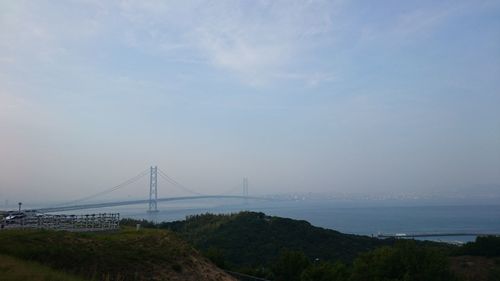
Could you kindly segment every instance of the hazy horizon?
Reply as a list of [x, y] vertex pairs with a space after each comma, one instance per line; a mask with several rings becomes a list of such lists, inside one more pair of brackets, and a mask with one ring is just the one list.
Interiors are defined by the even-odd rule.
[[[251, 194], [294, 193], [404, 194], [433, 194], [450, 191], [467, 196], [478, 190], [500, 195], [500, 2], [495, 1], [100, 1], [1, 1], [0, 6], [0, 200], [65, 201], [82, 197], [107, 189], [155, 165], [183, 184], [201, 193], [218, 193], [241, 186], [242, 177], [249, 177]], [[115, 197], [145, 198], [148, 191], [147, 178]], [[169, 196], [170, 190], [160, 189], [161, 196]]]

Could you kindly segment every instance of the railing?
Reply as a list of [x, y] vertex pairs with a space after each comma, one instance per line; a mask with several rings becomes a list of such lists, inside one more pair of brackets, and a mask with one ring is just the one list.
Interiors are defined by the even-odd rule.
[[119, 228], [120, 214], [118, 213], [99, 213], [97, 214], [75, 215], [43, 215], [29, 216], [21, 218], [16, 218], [8, 220], [4, 219], [1, 221], [2, 229], [48, 229], [72, 231], [82, 232], [91, 231], [104, 231], [115, 230]]

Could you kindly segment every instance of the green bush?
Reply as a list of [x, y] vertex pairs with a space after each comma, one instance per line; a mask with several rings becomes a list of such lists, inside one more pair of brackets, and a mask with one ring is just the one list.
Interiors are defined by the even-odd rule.
[[283, 251], [273, 266], [272, 270], [277, 281], [300, 281], [300, 277], [303, 271], [310, 266], [310, 262], [308, 258], [302, 252], [298, 251]]
[[457, 250], [457, 254], [460, 255], [487, 256], [485, 257], [500, 257], [500, 237], [494, 236], [478, 236], [475, 242], [470, 242], [466, 244]]
[[341, 281], [348, 280], [349, 276], [348, 268], [344, 264], [340, 263], [333, 264], [324, 262], [323, 263], [315, 264], [310, 266], [303, 271], [301, 275], [301, 281]]
[[425, 246], [417, 246], [414, 241], [399, 241], [395, 246], [389, 247], [383, 247], [362, 255], [355, 260], [352, 270], [350, 281], [367, 281], [365, 280], [380, 281], [398, 280], [405, 281], [442, 281], [457, 280], [450, 271], [447, 258], [442, 252], [437, 249]]
[[206, 257], [220, 268], [226, 269], [226, 265], [224, 255], [222, 251], [221, 250], [214, 247], [211, 247], [203, 253], [205, 257]]

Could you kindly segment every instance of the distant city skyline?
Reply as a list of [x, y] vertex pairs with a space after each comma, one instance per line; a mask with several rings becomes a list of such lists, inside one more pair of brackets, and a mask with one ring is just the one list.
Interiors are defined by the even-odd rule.
[[[444, 192], [454, 190], [469, 194], [479, 186], [488, 186], [496, 192], [500, 186], [500, 2], [496, 1], [91, 1], [1, 1], [0, 9], [0, 201], [63, 201], [83, 197], [113, 186], [156, 164], [181, 183], [203, 193], [216, 193], [241, 185], [244, 177], [248, 177], [251, 194], [305, 193], [398, 194]], [[116, 196], [144, 198], [148, 191], [147, 182], [142, 182]]]

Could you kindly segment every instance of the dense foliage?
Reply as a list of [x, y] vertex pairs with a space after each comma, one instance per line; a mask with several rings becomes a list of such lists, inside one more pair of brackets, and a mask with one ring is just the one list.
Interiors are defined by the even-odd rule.
[[466, 244], [458, 249], [457, 250], [457, 254], [462, 255], [484, 256], [489, 257], [500, 257], [500, 237], [494, 236], [478, 236], [475, 242], [471, 242]]
[[349, 270], [347, 266], [339, 262], [333, 264], [326, 262], [322, 262], [317, 264], [313, 264], [305, 269], [301, 274], [301, 281], [343, 281], [349, 279]]
[[167, 228], [176, 232], [203, 252], [210, 251], [214, 255], [214, 248], [218, 249], [217, 258], [225, 257], [225, 265], [233, 267], [250, 267], [254, 268], [265, 267], [274, 262], [284, 250], [291, 250], [303, 252], [308, 259], [331, 260], [341, 260], [349, 263], [360, 253], [368, 251], [384, 245], [391, 245], [394, 240], [381, 240], [364, 236], [345, 234], [336, 231], [312, 226], [309, 222], [277, 217], [267, 216], [263, 213], [247, 212], [242, 212], [237, 214], [223, 215], [206, 214], [202, 215], [190, 216], [186, 220], [160, 224], [159, 228]]
[[275, 278], [279, 280], [297, 281], [301, 281], [301, 275], [304, 270], [310, 266], [310, 261], [302, 252], [298, 251], [284, 251], [275, 263], [272, 269]]
[[[500, 237], [478, 237], [476, 241], [459, 248], [448, 244], [410, 240], [379, 240], [364, 236], [349, 235], [330, 230], [315, 227], [306, 222], [267, 216], [261, 213], [244, 212], [239, 214], [225, 215], [215, 215], [209, 214], [192, 216], [183, 221], [152, 225], [157, 228], [167, 228], [175, 231], [192, 243], [214, 262], [221, 267], [276, 281], [361, 281], [369, 280], [380, 281], [432, 281], [449, 280], [500, 281], [500, 253]], [[138, 222], [148, 227], [148, 222]], [[457, 279], [456, 274], [462, 279]]]
[[444, 281], [451, 280], [456, 280], [450, 271], [447, 256], [443, 252], [436, 248], [424, 246], [417, 246], [415, 242], [410, 240], [403, 240], [390, 247], [383, 247], [362, 255], [356, 259], [352, 267], [351, 272], [350, 281], [362, 281], [366, 280], [381, 281], [390, 280], [413, 281], [436, 281], [440, 280]]
[[393, 246], [385, 246], [363, 254], [356, 258], [352, 265], [345, 265], [339, 262], [333, 264], [326, 262], [311, 262], [301, 252], [284, 252], [276, 262], [273, 268], [272, 277], [277, 281], [364, 281], [368, 280], [373, 281], [447, 281], [458, 280], [451, 272], [449, 268], [447, 256], [442, 253], [438, 248], [417, 245], [414, 241], [404, 241], [399, 241]]

